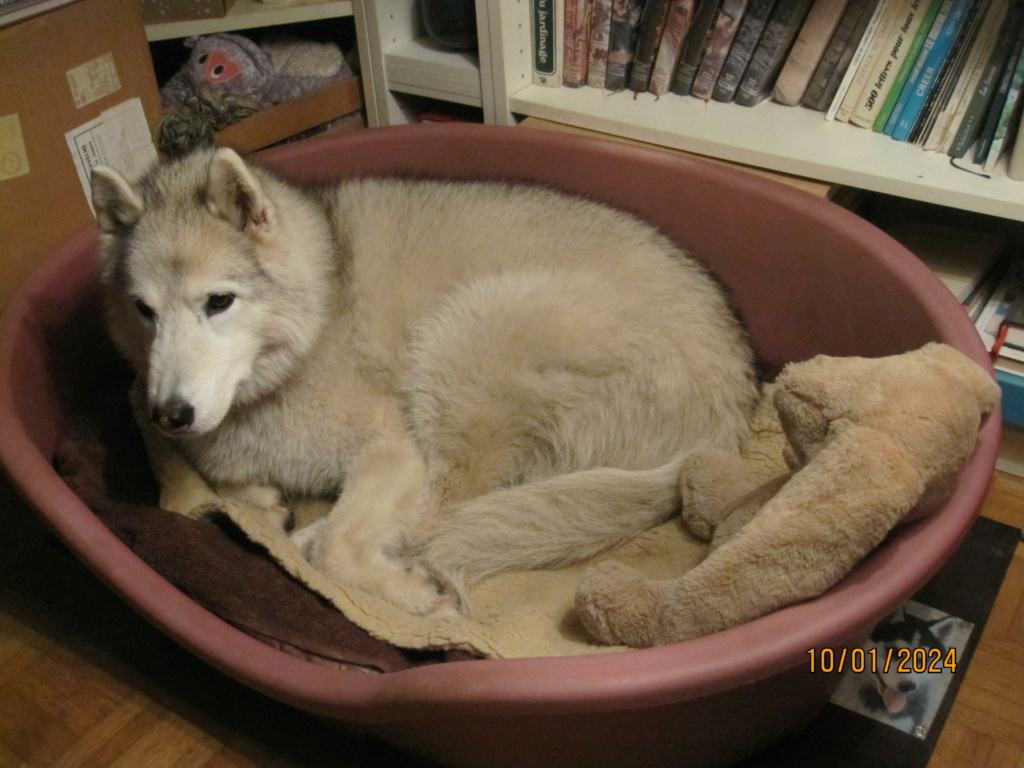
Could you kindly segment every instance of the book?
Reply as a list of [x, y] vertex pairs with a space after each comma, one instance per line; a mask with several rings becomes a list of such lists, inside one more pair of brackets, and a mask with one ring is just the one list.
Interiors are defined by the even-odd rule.
[[897, 97], [891, 114], [883, 132], [891, 137], [902, 119], [903, 111], [911, 100], [911, 96], [916, 88], [931, 54], [955, 4], [963, 0], [942, 0], [942, 3], [921, 48]]
[[665, 28], [661, 38], [649, 87], [650, 92], [660, 96], [669, 92], [672, 79], [678, 65], [688, 31], [692, 23], [699, 0], [672, 0], [665, 23]]
[[712, 93], [712, 98], [723, 103], [732, 101], [774, 6], [776, 0], [750, 0], [733, 43]]
[[883, 54], [884, 45], [891, 31], [899, 23], [902, 0], [889, 0], [883, 13], [878, 17], [878, 22], [870, 31], [871, 37], [867, 39], [858, 60], [856, 69], [839, 106], [834, 115], [834, 119], [841, 122], [848, 122], [854, 110], [864, 96], [869, 87], [869, 77], [877, 62]]
[[999, 29], [1006, 17], [1008, 0], [994, 0], [984, 14], [977, 36], [972, 43], [966, 60], [945, 108], [940, 113], [924, 146], [926, 150], [948, 152], [954, 138], [955, 128], [962, 119], [972, 94], [976, 91], [981, 79], [987, 59], [995, 43]]
[[[1000, 338], [1005, 346], [1024, 352], [1024, 290], [1020, 290], [1015, 296], [1008, 308], [1001, 329]], [[1017, 355], [1012, 355], [1013, 359], [1017, 359]]]
[[866, 86], [848, 121], [860, 127], [870, 128], [890, 91], [904, 56], [921, 24], [927, 0], [900, 0], [895, 6], [897, 10], [895, 21], [882, 45], [880, 54], [866, 80]]
[[913, 68], [919, 54], [932, 28], [935, 18], [942, 6], [943, 0], [927, 0], [927, 4], [916, 34], [911, 40], [910, 46], [902, 58], [902, 62], [897, 72], [888, 95], [879, 111], [871, 130], [883, 133], [902, 90]]
[[1017, 133], [1011, 150], [1007, 167], [1007, 178], [1017, 181], [1024, 181], [1024, 130], [1018, 125]]
[[1005, 232], [989, 228], [965, 228], [957, 224], [948, 224], [941, 221], [912, 220], [899, 222], [887, 228], [887, 233], [904, 246], [928, 266], [961, 303], [965, 303], [972, 297], [1006, 250], [1008, 239]]
[[855, 52], [874, 13], [879, 0], [850, 0], [843, 16], [802, 100], [804, 105], [820, 112], [826, 112], [832, 103], [849, 68]]
[[930, 135], [940, 114], [946, 107], [962, 71], [979, 30], [982, 18], [989, 6], [991, 0], [972, 0], [959, 34], [954, 41], [946, 61], [939, 73], [914, 128], [911, 132], [908, 141], [922, 146]]
[[743, 106], [754, 106], [767, 99], [777, 76], [808, 12], [812, 0], [789, 0], [777, 4], [771, 15], [741, 83], [736, 93], [735, 102]]
[[963, 158], [974, 144], [980, 132], [993, 99], [998, 88], [999, 81], [1014, 45], [1021, 20], [1020, 12], [1015, 2], [1010, 2], [1007, 8], [1006, 18], [997, 35], [996, 41], [987, 60], [977, 88], [971, 96], [947, 153], [953, 161]]
[[859, 72], [873, 40], [875, 40], [879, 26], [885, 17], [890, 5], [897, 0], [879, 0], [875, 7], [851, 56], [849, 63], [845, 68], [839, 84], [835, 89], [834, 96], [825, 114], [825, 119], [830, 121], [835, 120]]
[[747, 6], [747, 0], [722, 0], [722, 4], [705, 48], [705, 52], [694, 79], [690, 94], [706, 101], [710, 99], [734, 40]]
[[636, 48], [629, 81], [630, 90], [646, 93], [652, 75], [655, 57], [663, 31], [669, 5], [668, 0], [646, 0], [637, 29]]
[[589, 62], [590, 28], [590, 19], [593, 0], [565, 0], [565, 9], [563, 67], [563, 85], [574, 88], [583, 86], [586, 82]]
[[612, 12], [609, 30], [607, 64], [605, 88], [611, 91], [620, 91], [625, 89], [628, 82], [631, 68], [636, 49], [637, 32], [642, 6], [641, 0], [614, 0], [612, 4]]
[[587, 84], [589, 86], [603, 89], [605, 84], [612, 0], [593, 0], [591, 11], [591, 32], [589, 50]]
[[689, 95], [697, 69], [702, 58], [712, 28], [716, 19], [720, 0], [701, 0], [686, 38], [678, 67], [673, 77], [670, 90], [677, 95]]
[[810, 9], [776, 81], [773, 87], [772, 96], [774, 101], [787, 106], [794, 106], [800, 103], [823, 56], [842, 18], [847, 5], [847, 0], [816, 0]]
[[561, 30], [564, 22], [564, 7], [563, 0], [531, 0], [531, 39], [533, 47], [533, 83], [549, 86], [561, 86], [562, 82], [561, 72], [563, 35]]
[[1011, 260], [1011, 255], [1003, 254], [992, 266], [977, 286], [961, 304], [970, 318], [976, 325], [980, 316], [985, 310], [1007, 270]]
[[[1002, 109], [996, 121], [993, 136], [984, 162], [983, 169], [986, 173], [991, 173], [994, 169], [1003, 152], [1007, 140], [1012, 138], [1012, 121], [1018, 118], [1021, 95], [1021, 89], [1024, 84], [1024, 50], [1019, 55], [1013, 68], [1008, 90]], [[1007, 67], [1008, 74], [1012, 68]]]
[[991, 352], [994, 348], [1002, 355], [1024, 362], [1024, 351], [1012, 346], [1002, 349], [997, 346], [1001, 329], [1010, 311], [1024, 291], [1024, 260], [1012, 259], [979, 315], [975, 324], [984, 345]]
[[1004, 67], [994, 96], [975, 144], [973, 161], [976, 165], [983, 166], [987, 158], [999, 124], [1005, 105], [1010, 94], [1011, 85], [1018, 62], [1022, 54], [1022, 46], [1024, 46], [1024, 25], [1015, 36], [1013, 47]]
[[[938, 25], [938, 34], [930, 35], [905, 85], [894, 111], [899, 113], [895, 121], [891, 135], [894, 140], [907, 141], [921, 114], [928, 96], [933, 88], [942, 68], [946, 63], [954, 41], [959, 34], [972, 0], [951, 0], [944, 19], [942, 8], [933, 27], [933, 32]], [[938, 19], [942, 19], [941, 26]]]

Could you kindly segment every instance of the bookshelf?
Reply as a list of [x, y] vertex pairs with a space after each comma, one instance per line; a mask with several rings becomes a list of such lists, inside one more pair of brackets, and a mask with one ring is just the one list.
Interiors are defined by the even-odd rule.
[[354, 12], [352, 0], [292, 0], [286, 3], [269, 3], [258, 0], [237, 0], [225, 17], [218, 18], [156, 23], [146, 25], [147, 40], [154, 41], [272, 26], [340, 17], [352, 16]]
[[426, 36], [411, 39], [388, 50], [384, 62], [390, 89], [415, 95], [471, 106], [482, 107], [482, 96], [479, 57], [470, 53], [446, 51]]
[[[529, 0], [477, 0], [477, 18], [480, 47], [477, 72], [485, 122], [512, 125], [521, 117], [530, 116], [763, 168], [1024, 222], [1024, 183], [1006, 178], [1005, 158], [989, 180], [952, 168], [945, 157], [848, 124], [825, 121], [822, 114], [802, 107], [786, 107], [767, 102], [751, 108], [672, 95], [656, 98], [652, 94], [612, 93], [593, 88], [550, 88], [531, 84]], [[369, 58], [376, 63], [373, 89], [366, 88], [370, 124], [393, 124], [413, 120], [396, 95], [407, 92], [460, 103], [450, 71], [459, 69], [461, 81], [473, 80], [470, 57], [441, 50], [423, 41], [415, 0], [363, 0], [365, 22], [359, 41], [368, 43]], [[414, 84], [407, 73], [421, 64], [423, 69]]]

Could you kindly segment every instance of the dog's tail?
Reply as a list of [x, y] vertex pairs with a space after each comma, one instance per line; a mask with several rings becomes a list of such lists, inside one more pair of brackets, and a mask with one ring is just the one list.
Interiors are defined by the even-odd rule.
[[442, 518], [423, 546], [420, 561], [458, 600], [463, 610], [468, 610], [467, 590], [482, 578], [506, 571], [556, 568], [579, 562], [664, 522], [680, 510], [679, 475], [684, 456], [680, 456], [659, 468], [644, 470], [601, 468], [579, 471], [491, 492], [442, 511]]

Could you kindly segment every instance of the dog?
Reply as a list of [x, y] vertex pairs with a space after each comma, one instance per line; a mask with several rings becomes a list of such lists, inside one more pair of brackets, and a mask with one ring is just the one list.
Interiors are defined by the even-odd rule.
[[925, 732], [956, 666], [954, 641], [961, 621], [951, 615], [933, 619], [923, 618], [912, 611], [913, 605], [904, 605], [875, 627], [864, 647], [866, 661], [862, 670], [848, 672], [833, 697], [833, 701], [888, 723], [908, 733]]
[[134, 185], [109, 167], [94, 168], [91, 185], [101, 242], [101, 292], [111, 338], [136, 371], [144, 401], [139, 423], [173, 446], [218, 492], [273, 508], [299, 498], [337, 499], [326, 518], [289, 534], [310, 563], [334, 582], [371, 591], [414, 613], [468, 610], [467, 589], [489, 575], [512, 569], [554, 568], [586, 558], [662, 522], [679, 510], [679, 469], [688, 450], [713, 447], [739, 451], [758, 395], [750, 340], [726, 293], [708, 270], [654, 227], [627, 212], [541, 186], [519, 182], [368, 178], [302, 186], [222, 148], [158, 165]]

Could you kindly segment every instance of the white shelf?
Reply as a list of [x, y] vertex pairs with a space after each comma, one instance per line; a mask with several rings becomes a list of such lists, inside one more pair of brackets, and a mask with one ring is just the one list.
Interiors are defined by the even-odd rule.
[[950, 167], [947, 157], [847, 124], [824, 121], [823, 114], [799, 107], [785, 107], [769, 102], [750, 108], [671, 95], [658, 99], [651, 94], [611, 93], [588, 87], [576, 89], [529, 85], [510, 96], [509, 108], [513, 112], [811, 178], [1024, 221], [1024, 183], [1006, 179], [1004, 167], [998, 168], [991, 180]]
[[418, 37], [390, 47], [384, 52], [384, 68], [387, 86], [390, 90], [438, 99], [476, 107], [482, 106], [482, 95], [479, 57], [473, 54], [448, 50], [436, 44], [426, 37]]
[[223, 32], [340, 17], [353, 15], [353, 5], [351, 0], [294, 0], [284, 3], [267, 3], [256, 0], [237, 0], [225, 17], [217, 18], [157, 23], [146, 25], [147, 38], [152, 41]]

